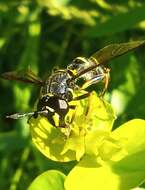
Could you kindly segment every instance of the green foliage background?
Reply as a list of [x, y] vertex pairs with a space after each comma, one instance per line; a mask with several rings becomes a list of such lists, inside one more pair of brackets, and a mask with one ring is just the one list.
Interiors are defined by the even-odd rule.
[[[84, 0], [38, 0], [34, 1], [26, 0], [0, 0], [0, 73], [13, 70], [25, 69], [30, 68], [41, 77], [49, 75], [54, 67], [65, 68], [76, 56], [89, 56], [99, 49], [111, 43], [128, 42], [126, 41], [145, 39], [145, 2], [141, 0], [117, 0]], [[3, 190], [7, 189], [14, 190], [25, 190], [33, 179], [39, 174], [48, 169], [57, 169], [67, 174], [74, 163], [65, 163], [61, 164], [47, 160], [44, 156], [39, 153], [31, 143], [31, 139], [29, 135], [29, 130], [26, 118], [18, 121], [6, 120], [3, 116], [9, 113], [23, 112], [32, 110], [36, 99], [39, 94], [39, 88], [29, 85], [21, 84], [17, 82], [5, 81], [1, 80], [0, 85], [0, 112], [1, 114], [0, 125], [0, 185]], [[141, 48], [136, 51], [123, 56], [112, 61], [108, 65], [111, 69], [111, 79], [108, 91], [106, 97], [113, 105], [117, 112], [118, 117], [115, 124], [117, 126], [133, 118], [140, 118], [145, 119], [145, 48]]]

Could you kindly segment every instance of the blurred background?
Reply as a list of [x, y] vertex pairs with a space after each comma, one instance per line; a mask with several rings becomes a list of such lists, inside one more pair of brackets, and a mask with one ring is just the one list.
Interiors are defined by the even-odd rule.
[[[101, 48], [111, 43], [117, 43], [145, 39], [145, 1], [139, 0], [82, 0], [20, 0], [0, 0], [0, 73], [15, 70], [26, 69], [30, 68], [42, 78], [50, 74], [54, 67], [65, 68], [76, 56], [89, 56]], [[32, 144], [27, 123], [27, 118], [22, 119], [17, 121], [3, 118], [4, 115], [17, 112], [31, 111], [36, 100], [39, 94], [39, 87], [12, 81], [5, 81], [0, 79], [0, 111], [1, 115], [0, 122], [0, 188], [4, 190], [25, 190], [33, 179], [38, 175], [48, 169], [56, 168], [67, 174], [74, 163], [64, 163], [62, 164], [50, 161], [38, 152]], [[117, 116], [114, 128], [127, 121], [134, 118], [140, 118], [145, 119], [145, 46], [111, 61], [108, 65], [111, 69], [111, 81], [107, 92], [105, 98], [111, 102], [116, 112]]]

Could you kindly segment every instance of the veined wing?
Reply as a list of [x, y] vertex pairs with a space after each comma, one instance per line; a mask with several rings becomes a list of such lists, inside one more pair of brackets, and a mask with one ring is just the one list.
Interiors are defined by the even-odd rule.
[[104, 65], [105, 64], [109, 61], [110, 61], [114, 58], [122, 55], [128, 53], [128, 52], [133, 50], [137, 48], [145, 45], [145, 40], [141, 41], [134, 41], [132, 42], [111, 44], [101, 49], [92, 55], [91, 55], [89, 59], [90, 59], [91, 63], [93, 62], [95, 64], [91, 64], [91, 66], [83, 70], [75, 75], [71, 80], [74, 80], [78, 78], [84, 74], [96, 68], [100, 65]]
[[16, 71], [6, 72], [1, 75], [1, 78], [8, 80], [13, 80], [20, 81], [26, 83], [30, 83], [38, 85], [43, 85], [44, 83], [44, 81], [43, 81], [35, 74], [29, 69], [30, 70], [24, 70]]
[[145, 45], [145, 40], [141, 41], [136, 41], [124, 43], [112, 44], [109, 45], [101, 49], [92, 55], [90, 58], [95, 58], [97, 61], [99, 66], [100, 65], [105, 64], [107, 62], [113, 59], [114, 58], [122, 55], [128, 53], [128, 52], [133, 50], [144, 45]]

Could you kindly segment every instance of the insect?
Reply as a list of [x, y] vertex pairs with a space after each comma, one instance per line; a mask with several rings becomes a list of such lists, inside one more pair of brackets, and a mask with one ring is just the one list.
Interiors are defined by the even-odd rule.
[[[11, 80], [15, 80], [27, 83], [31, 83], [35, 85], [40, 86], [40, 95], [37, 102], [37, 106], [36, 111], [25, 113], [17, 113], [10, 115], [6, 116], [7, 118], [18, 119], [27, 116], [29, 116], [37, 118], [39, 114], [47, 117], [48, 121], [54, 126], [63, 128], [67, 127], [65, 120], [65, 118], [70, 108], [71, 109], [75, 109], [75, 105], [70, 105], [69, 102], [73, 101], [77, 101], [82, 99], [88, 97], [90, 93], [86, 90], [88, 86], [101, 82], [105, 83], [101, 94], [103, 96], [108, 86], [109, 80], [109, 76], [110, 70], [104, 66], [106, 63], [114, 58], [122, 55], [128, 52], [141, 46], [145, 45], [145, 41], [135, 41], [133, 42], [124, 43], [116, 44], [112, 44], [105, 47], [101, 49], [88, 58], [82, 57], [77, 57], [68, 65], [66, 69], [62, 70], [57, 70], [52, 73], [53, 74], [49, 76], [44, 80], [43, 80], [36, 76], [31, 70], [15, 72], [15, 71], [3, 73], [1, 76], [4, 79]], [[85, 93], [74, 98], [74, 91], [81, 91], [85, 89]], [[77, 84], [78, 79], [84, 79], [83, 85], [79, 86]], [[59, 125], [56, 125], [54, 117], [56, 114], [59, 121]]]

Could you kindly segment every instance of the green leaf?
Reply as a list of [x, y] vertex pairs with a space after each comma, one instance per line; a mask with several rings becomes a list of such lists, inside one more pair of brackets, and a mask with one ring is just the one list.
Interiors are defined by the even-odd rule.
[[[140, 118], [145, 118], [145, 103], [144, 99], [145, 95], [145, 83], [140, 82], [139, 80], [140, 83], [138, 84], [135, 86], [137, 87], [137, 85], [138, 85], [138, 88], [137, 88], [136, 87], [136, 93], [135, 96], [134, 95], [128, 104], [126, 110], [127, 114], [128, 112], [129, 114], [137, 117], [138, 116]], [[138, 78], [137, 76], [136, 78]]]
[[27, 138], [22, 138], [22, 136], [20, 136], [20, 134], [15, 131], [11, 131], [13, 132], [1, 132], [0, 135], [0, 151], [8, 151], [8, 149], [10, 153], [10, 151], [19, 150], [25, 147], [28, 141]]
[[56, 0], [44, 0], [46, 1], [37, 0], [37, 2], [41, 5], [39, 6], [46, 7], [48, 9], [48, 13], [52, 16], [59, 16], [63, 18], [65, 20], [74, 20], [74, 19], [78, 21], [82, 24], [84, 24], [91, 25], [91, 26], [96, 24], [95, 18], [99, 17], [100, 15], [100, 13], [95, 9], [89, 9], [87, 4], [87, 8], [85, 9], [83, 9], [78, 6], [76, 6], [71, 3], [70, 5], [69, 1], [71, 0], [60, 0], [62, 1]]
[[90, 27], [87, 31], [86, 29], [85, 35], [87, 35], [87, 37], [94, 38], [110, 34], [114, 34], [114, 33], [123, 31], [135, 26], [138, 22], [143, 21], [145, 18], [145, 13], [144, 15], [145, 10], [145, 6], [142, 6], [134, 9], [130, 9], [128, 12], [119, 14], [114, 16], [102, 23], [100, 23], [93, 27]]
[[64, 190], [64, 183], [65, 175], [63, 173], [53, 170], [49, 170], [51, 171], [47, 171], [38, 176], [31, 184], [28, 189], [29, 190], [41, 190], [39, 189], [48, 190]]

